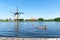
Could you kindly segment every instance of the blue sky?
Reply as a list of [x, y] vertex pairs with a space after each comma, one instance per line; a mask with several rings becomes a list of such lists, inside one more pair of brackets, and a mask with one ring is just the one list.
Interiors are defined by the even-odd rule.
[[16, 7], [18, 3], [19, 11], [24, 13], [26, 14], [20, 14], [20, 18], [28, 19], [29, 18], [38, 18], [51, 19], [58, 17], [60, 17], [60, 0], [0, 0], [0, 19], [12, 18], [13, 20], [14, 16], [13, 15], [15, 14], [9, 12], [15, 12], [16, 11]]

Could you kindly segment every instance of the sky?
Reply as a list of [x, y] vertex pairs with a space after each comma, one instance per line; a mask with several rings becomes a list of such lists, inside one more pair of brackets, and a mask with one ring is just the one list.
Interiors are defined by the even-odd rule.
[[38, 18], [51, 19], [58, 17], [60, 17], [60, 0], [0, 0], [0, 19], [5, 19], [9, 18], [13, 19], [14, 17], [14, 13], [12, 12], [16, 12], [16, 8], [18, 4], [19, 12], [23, 12], [25, 14], [21, 14], [20, 13], [19, 18], [30, 19], [28, 18], [33, 18], [37, 19]]

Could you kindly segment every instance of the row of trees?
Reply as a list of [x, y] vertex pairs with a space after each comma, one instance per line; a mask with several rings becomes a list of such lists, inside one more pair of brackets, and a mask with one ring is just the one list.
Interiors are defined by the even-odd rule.
[[[60, 21], [60, 18], [50, 19], [46, 20], [42, 18], [37, 18], [39, 19], [30, 20], [32, 19], [24, 19], [26, 20], [22, 19], [13, 19], [16, 21]], [[4, 19], [6, 20], [0, 19], [0, 21], [14, 21], [11, 19]]]
[[37, 18], [39, 19], [30, 20], [32, 19], [24, 19], [26, 20], [22, 19], [18, 19], [18, 21], [60, 21], [60, 18], [50, 19], [46, 20], [42, 18]]
[[[43, 18], [38, 18], [40, 19], [33, 19], [35, 20], [28, 19], [23, 20], [25, 19], [14, 19], [14, 21], [38, 21], [43, 21]], [[4, 19], [6, 20], [0, 19], [0, 21], [13, 21], [12, 19]]]

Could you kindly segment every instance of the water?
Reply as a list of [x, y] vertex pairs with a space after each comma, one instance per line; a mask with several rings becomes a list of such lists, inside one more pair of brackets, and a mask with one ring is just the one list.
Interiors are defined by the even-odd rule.
[[[17, 22], [0, 22], [0, 37], [13, 37], [26, 38], [60, 38], [60, 22], [19, 22], [18, 25], [16, 23]], [[39, 29], [39, 27], [44, 27], [42, 26], [47, 25], [46, 28], [47, 29]], [[16, 29], [16, 25], [17, 27], [18, 26], [18, 29]]]

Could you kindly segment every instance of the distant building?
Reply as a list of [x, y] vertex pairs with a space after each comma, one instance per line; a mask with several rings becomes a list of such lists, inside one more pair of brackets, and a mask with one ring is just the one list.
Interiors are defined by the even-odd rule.
[[32, 21], [33, 21], [36, 19], [34, 18], [29, 19]]

